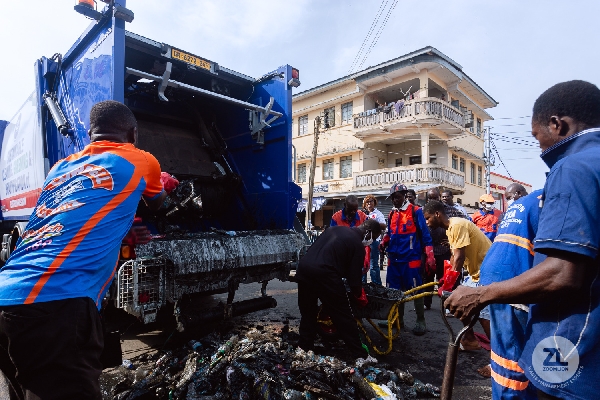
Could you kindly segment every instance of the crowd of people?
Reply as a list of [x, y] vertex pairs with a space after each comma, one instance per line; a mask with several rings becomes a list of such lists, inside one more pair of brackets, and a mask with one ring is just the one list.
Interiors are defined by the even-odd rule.
[[[539, 143], [543, 160], [550, 169], [544, 189], [528, 193], [522, 185], [513, 182], [506, 190], [507, 208], [503, 215], [494, 205], [496, 200], [491, 194], [483, 194], [479, 200], [479, 209], [470, 216], [463, 207], [453, 201], [452, 192], [433, 189], [427, 192], [427, 201], [422, 208], [415, 203], [416, 193], [399, 181], [389, 189], [393, 207], [386, 220], [377, 207], [377, 199], [371, 195], [364, 198], [362, 211], [358, 209], [358, 197], [347, 196], [343, 209], [333, 215], [330, 228], [322, 235], [334, 244], [344, 229], [353, 233], [352, 292], [361, 305], [367, 301], [357, 282], [361, 269], [363, 284], [369, 274], [373, 283], [381, 285], [381, 254], [387, 254], [386, 286], [405, 291], [440, 278], [440, 289], [453, 292], [443, 305], [466, 325], [476, 316], [491, 344], [490, 364], [479, 369], [480, 374], [491, 377], [493, 398], [556, 399], [570, 398], [589, 399], [596, 397], [595, 383], [600, 376], [600, 340], [596, 334], [600, 323], [600, 288], [599, 273], [600, 223], [595, 201], [600, 191], [600, 164], [595, 162], [600, 146], [600, 90], [593, 84], [582, 81], [571, 81], [558, 84], [545, 91], [534, 103], [532, 118], [532, 134]], [[307, 256], [300, 262], [299, 273], [310, 264], [331, 271], [327, 259], [345, 253], [341, 243], [328, 248], [326, 240], [317, 240], [318, 250], [309, 249]], [[424, 310], [431, 307], [431, 302], [421, 298], [413, 301], [417, 318], [412, 332], [418, 336], [426, 333]], [[314, 328], [302, 312], [301, 329], [302, 345], [309, 346], [314, 338]], [[471, 330], [462, 338], [462, 350], [471, 351], [480, 349], [479, 341]], [[343, 307], [347, 325], [352, 325], [350, 302], [345, 301]], [[343, 272], [328, 276], [334, 280], [349, 279]], [[316, 305], [318, 297], [323, 303], [328, 302], [317, 294], [311, 298], [311, 307]], [[354, 349], [359, 353], [369, 350], [354, 341]], [[299, 288], [299, 298], [307, 291]], [[377, 245], [380, 228], [383, 237]], [[347, 247], [351, 240], [342, 240]], [[403, 327], [403, 307], [400, 314]]]
[[[534, 103], [532, 117], [532, 134], [539, 143], [544, 161], [550, 169], [544, 189], [529, 194], [518, 182], [505, 189], [508, 207], [503, 215], [494, 207], [495, 199], [488, 193], [479, 198], [479, 210], [471, 215], [453, 200], [452, 191], [429, 190], [423, 208], [416, 203], [416, 193], [400, 181], [390, 188], [391, 211], [386, 217], [377, 208], [377, 197], [365, 196], [360, 210], [357, 196], [346, 196], [343, 209], [333, 215], [329, 228], [311, 245], [297, 267], [298, 303], [301, 314], [299, 347], [312, 350], [317, 331], [318, 300], [322, 302], [351, 352], [355, 357], [368, 357], [370, 351], [361, 340], [350, 302], [361, 308], [369, 302], [362, 286], [369, 276], [372, 283], [381, 286], [381, 253], [387, 254], [385, 286], [405, 291], [440, 278], [440, 289], [453, 292], [443, 305], [466, 325], [477, 316], [491, 344], [490, 364], [482, 370], [491, 376], [493, 398], [556, 399], [595, 399], [600, 375], [600, 279], [600, 216], [595, 207], [600, 191], [600, 89], [585, 81], [568, 81], [549, 88]], [[84, 150], [58, 162], [50, 171], [36, 207], [46, 211], [54, 191], [80, 170], [93, 175], [94, 184], [69, 193], [71, 212], [33, 213], [21, 240], [0, 272], [0, 368], [16, 398], [101, 398], [98, 378], [101, 372], [100, 356], [104, 342], [97, 308], [113, 277], [119, 246], [129, 231], [140, 198], [153, 210], [160, 208], [166, 195], [178, 185], [177, 180], [160, 170], [159, 162], [150, 154], [136, 148], [137, 123], [132, 112], [120, 102], [108, 101], [93, 105], [90, 115], [90, 143]], [[432, 304], [421, 298], [414, 300], [416, 319], [412, 332], [420, 336], [427, 332], [425, 312]], [[462, 339], [462, 348], [468, 352], [481, 347], [472, 331]], [[52, 240], [32, 247], [54, 232]], [[404, 308], [400, 308], [400, 323], [403, 327]]]

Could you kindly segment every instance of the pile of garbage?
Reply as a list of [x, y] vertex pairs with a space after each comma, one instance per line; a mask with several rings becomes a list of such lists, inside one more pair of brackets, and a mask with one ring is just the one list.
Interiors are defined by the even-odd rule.
[[371, 282], [362, 285], [367, 296], [373, 296], [388, 300], [394, 300], [398, 301], [404, 299], [404, 293], [400, 290], [384, 287], [386, 286], [378, 285]]
[[252, 328], [244, 333], [232, 336], [224, 342], [217, 342], [214, 334], [199, 341], [193, 340], [179, 349], [141, 356], [136, 359], [124, 360], [122, 366], [117, 368], [108, 387], [106, 380], [103, 385], [103, 399], [126, 400], [159, 399], [185, 399], [189, 400], [228, 399], [244, 400], [249, 399], [273, 400], [332, 399], [338, 400], [369, 399], [394, 400], [439, 397], [439, 389], [431, 384], [424, 384], [406, 371], [381, 363], [371, 356], [348, 363], [332, 356], [324, 356], [292, 346], [279, 336]]

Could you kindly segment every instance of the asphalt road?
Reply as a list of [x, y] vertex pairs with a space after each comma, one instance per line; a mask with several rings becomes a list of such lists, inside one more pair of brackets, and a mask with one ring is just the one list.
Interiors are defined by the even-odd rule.
[[[207, 324], [201, 328], [181, 333], [175, 332], [172, 326], [143, 325], [130, 318], [122, 317], [119, 322], [121, 326], [123, 358], [132, 358], [143, 353], [154, 352], [162, 348], [180, 345], [193, 338], [199, 338], [215, 330], [223, 332], [233, 329], [257, 326], [282, 325], [288, 323], [291, 331], [297, 331], [300, 315], [297, 306], [297, 285], [292, 282], [281, 282], [276, 280], [269, 283], [267, 294], [274, 297], [278, 304], [276, 308], [264, 310], [218, 323]], [[439, 299], [435, 298], [431, 310], [426, 311], [427, 333], [419, 338], [410, 332], [416, 317], [411, 303], [406, 305], [405, 323], [408, 329], [402, 332], [394, 342], [392, 352], [385, 356], [377, 356], [378, 360], [408, 371], [423, 382], [441, 386], [448, 339], [448, 333], [441, 316]], [[491, 399], [491, 384], [489, 379], [484, 379], [477, 374], [476, 370], [489, 362], [489, 353], [483, 349], [475, 352], [460, 352], [455, 379], [454, 399]], [[250, 299], [260, 296], [260, 284], [240, 285], [234, 301]], [[226, 295], [217, 295], [204, 298], [207, 307], [215, 305], [220, 301], [226, 302]], [[369, 335], [383, 346], [384, 342], [367, 323]], [[463, 325], [457, 319], [450, 318], [451, 325], [457, 330]], [[482, 332], [478, 324], [476, 331]], [[329, 350], [322, 349], [326, 355]]]

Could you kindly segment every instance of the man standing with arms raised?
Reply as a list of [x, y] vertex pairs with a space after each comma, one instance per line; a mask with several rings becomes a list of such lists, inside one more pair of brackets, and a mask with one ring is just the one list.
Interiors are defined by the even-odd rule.
[[512, 279], [474, 288], [457, 288], [445, 304], [458, 317], [466, 322], [483, 307], [489, 304], [530, 304], [530, 314], [527, 326], [528, 338], [518, 365], [537, 389], [539, 399], [575, 398], [580, 399], [592, 399], [598, 396], [597, 383], [600, 379], [600, 253], [600, 215], [596, 201], [600, 196], [600, 164], [597, 159], [600, 152], [600, 90], [593, 84], [582, 81], [570, 81], [557, 84], [545, 91], [534, 103], [532, 118], [532, 134], [538, 141], [542, 150], [542, 158], [550, 168], [540, 204], [541, 208], [537, 234], [533, 244], [537, 262], [538, 253], [548, 257], [529, 270]]
[[[0, 272], [0, 368], [20, 396], [26, 398], [101, 399], [98, 379], [101, 372], [100, 356], [103, 346], [103, 335], [98, 308], [114, 276], [121, 242], [131, 226], [141, 196], [152, 210], [158, 209], [165, 198], [158, 161], [150, 154], [135, 148], [137, 136], [137, 122], [132, 112], [124, 105], [115, 101], [104, 101], [93, 106], [90, 112], [90, 144], [81, 151], [57, 162], [49, 172], [35, 209], [16, 248]], [[165, 184], [171, 185], [173, 179], [165, 175]]]

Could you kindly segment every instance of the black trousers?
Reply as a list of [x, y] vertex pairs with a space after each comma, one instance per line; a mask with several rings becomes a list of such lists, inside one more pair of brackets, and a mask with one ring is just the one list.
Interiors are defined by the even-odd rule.
[[103, 332], [100, 317], [95, 304], [90, 298], [75, 298], [70, 299], [23, 305], [0, 307], [0, 370], [11, 383], [15, 395], [22, 399], [102, 399], [98, 380], [102, 370], [100, 359], [103, 347]]
[[305, 350], [312, 350], [314, 346], [314, 342], [317, 331], [318, 299], [320, 299], [324, 306], [327, 310], [337, 331], [348, 347], [353, 357], [366, 357], [368, 354], [362, 346], [358, 328], [352, 312], [343, 282], [340, 278], [339, 281], [315, 282], [308, 283], [304, 282], [298, 282], [298, 305], [300, 310], [301, 316], [299, 331], [300, 337], [299, 346]]
[[[451, 256], [450, 252], [447, 253], [440, 255], [435, 255], [436, 267], [435, 275], [427, 273], [426, 268], [424, 268], [423, 275], [423, 282], [426, 283], [434, 282], [437, 276], [437, 281], [443, 277], [444, 269], [444, 261], [449, 260]], [[426, 307], [430, 307], [432, 303], [433, 296], [426, 296], [424, 299], [424, 303]], [[427, 291], [432, 291], [434, 288], [428, 288]]]

